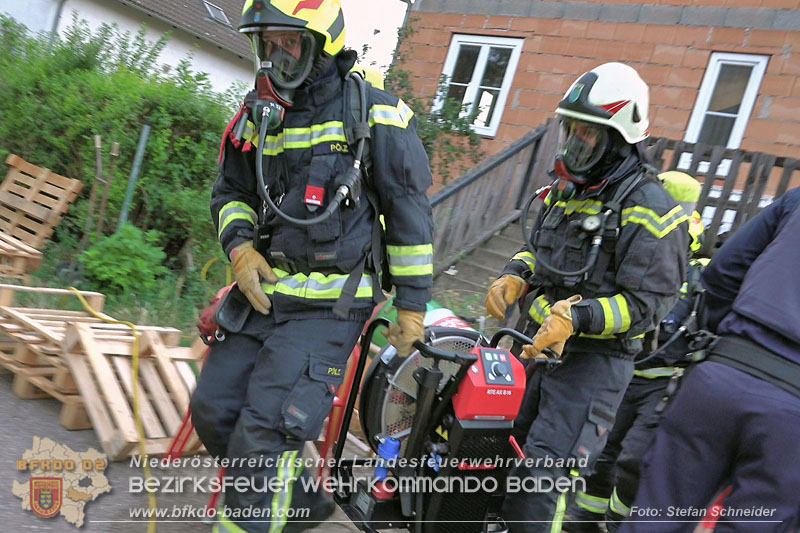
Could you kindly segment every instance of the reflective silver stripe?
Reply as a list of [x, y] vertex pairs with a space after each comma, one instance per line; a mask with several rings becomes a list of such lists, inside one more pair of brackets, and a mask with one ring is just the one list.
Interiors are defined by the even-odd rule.
[[619, 515], [624, 517], [628, 517], [630, 513], [631, 509], [621, 501], [617, 493], [617, 490], [615, 486], [609, 504], [611, 510], [615, 513]]
[[580, 507], [595, 514], [604, 514], [609, 503], [609, 499], [590, 495], [580, 491], [576, 494], [575, 503]]
[[395, 255], [389, 254], [390, 263], [395, 266], [426, 266], [432, 264], [433, 260], [433, 255]]

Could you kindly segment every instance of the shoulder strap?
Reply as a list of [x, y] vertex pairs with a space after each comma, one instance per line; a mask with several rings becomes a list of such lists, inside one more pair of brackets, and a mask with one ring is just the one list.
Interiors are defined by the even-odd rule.
[[611, 210], [612, 215], [616, 220], [616, 224], [607, 224], [604, 232], [602, 250], [592, 271], [588, 274], [584, 285], [585, 289], [593, 295], [602, 285], [603, 279], [615, 252], [617, 240], [621, 230], [621, 212], [626, 199], [646, 181], [649, 172], [644, 170], [634, 174], [622, 181], [616, 189], [610, 201], [603, 203], [602, 211]]
[[367, 107], [367, 84], [356, 72], [352, 72], [347, 75], [345, 82], [343, 123], [346, 138], [351, 151], [355, 156], [358, 143], [361, 139], [365, 139], [362, 157], [362, 167], [365, 175], [369, 176], [372, 169], [370, 149], [369, 109]]

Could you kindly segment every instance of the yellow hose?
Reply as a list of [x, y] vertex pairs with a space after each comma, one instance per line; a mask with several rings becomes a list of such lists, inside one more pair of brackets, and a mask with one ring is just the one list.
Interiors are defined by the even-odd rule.
[[[73, 291], [83, 306], [91, 315], [108, 323], [124, 325], [132, 329], [134, 339], [133, 344], [132, 369], [133, 397], [134, 418], [139, 439], [139, 444], [140, 454], [144, 460], [146, 456], [145, 435], [139, 408], [139, 333], [134, 324], [129, 322], [115, 320], [102, 316], [93, 309], [84, 298], [77, 288], [69, 287], [69, 290]], [[155, 493], [151, 491], [148, 491], [149, 506], [151, 510], [151, 517], [155, 520], [157, 505]], [[143, 460], [143, 468], [145, 479], [150, 479], [150, 470], [148, 461]], [[155, 521], [151, 521], [148, 528], [148, 533], [156, 533], [156, 525]]]

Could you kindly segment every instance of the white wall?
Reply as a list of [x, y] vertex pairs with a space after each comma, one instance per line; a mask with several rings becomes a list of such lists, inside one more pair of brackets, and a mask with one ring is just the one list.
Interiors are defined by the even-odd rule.
[[406, 9], [406, 4], [401, 0], [342, 0], [342, 9], [344, 14], [346, 31], [346, 46], [355, 50], [361, 55], [363, 45], [367, 43], [370, 49], [362, 63], [375, 66], [383, 71], [390, 65], [397, 40], [397, 29], [402, 24]]
[[[116, 2], [84, 0], [66, 0], [62, 13], [59, 30], [62, 34], [72, 22], [72, 12], [77, 11], [80, 18], [85, 19], [92, 28], [98, 27], [104, 22], [117, 24], [122, 32], [129, 31], [134, 34], [138, 31], [142, 22], [146, 22], [149, 41], [154, 41], [171, 30], [172, 35], [160, 58], [163, 63], [174, 67], [191, 53], [193, 70], [208, 73], [210, 81], [215, 91], [224, 92], [233, 83], [238, 80], [251, 85], [253, 77], [252, 60], [248, 58], [242, 59], [231, 53], [170, 26], [141, 12]], [[40, 3], [47, 0], [33, 0]]]
[[28, 27], [34, 33], [42, 31], [50, 31], [57, 6], [56, 0], [0, 0], [0, 12], [8, 15], [12, 18]]

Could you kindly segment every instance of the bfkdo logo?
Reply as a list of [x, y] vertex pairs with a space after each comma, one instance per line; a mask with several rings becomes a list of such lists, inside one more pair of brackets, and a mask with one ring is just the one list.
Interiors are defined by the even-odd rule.
[[50, 518], [56, 515], [61, 508], [63, 500], [63, 478], [58, 478], [32, 477], [30, 480], [31, 509], [37, 515], [44, 518]]
[[33, 446], [24, 452], [23, 456], [17, 462], [17, 473], [31, 476], [24, 480], [13, 480], [12, 493], [21, 500], [22, 511], [31, 511], [39, 517], [46, 518], [62, 517], [68, 522], [79, 528], [83, 525], [85, 518], [85, 507], [103, 494], [112, 490], [105, 472], [109, 462], [107, 456], [97, 450], [76, 451], [65, 445], [46, 438], [33, 437]]

